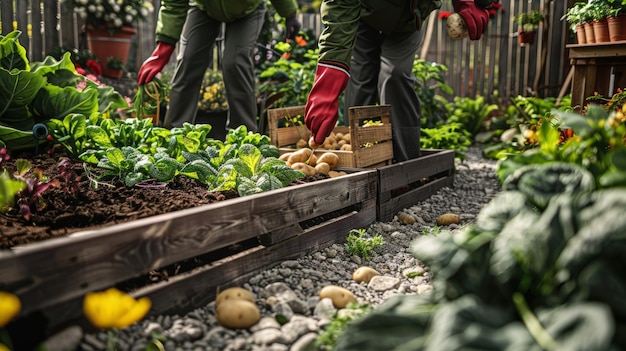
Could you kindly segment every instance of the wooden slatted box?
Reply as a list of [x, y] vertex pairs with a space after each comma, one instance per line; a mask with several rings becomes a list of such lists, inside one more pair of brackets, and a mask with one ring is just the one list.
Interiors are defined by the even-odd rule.
[[[393, 159], [392, 131], [390, 118], [391, 112], [390, 104], [379, 106], [362, 106], [350, 108], [348, 112], [349, 126], [336, 126], [333, 131], [337, 133], [350, 133], [352, 151], [316, 149], [314, 153], [318, 156], [326, 152], [333, 152], [339, 156], [339, 162], [338, 167], [345, 168], [374, 168], [391, 164]], [[278, 127], [284, 122], [304, 115], [304, 106], [268, 109], [268, 116], [269, 134], [272, 144], [278, 147], [282, 153], [295, 151], [295, 144], [301, 139], [308, 141], [311, 133], [304, 125], [284, 127]], [[367, 120], [382, 120], [382, 125], [363, 126], [363, 122]]]

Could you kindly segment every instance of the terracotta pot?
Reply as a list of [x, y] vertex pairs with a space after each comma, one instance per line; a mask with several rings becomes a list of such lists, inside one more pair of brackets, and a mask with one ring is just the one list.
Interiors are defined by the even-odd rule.
[[608, 25], [609, 37], [611, 42], [620, 41], [626, 40], [626, 14], [622, 14], [614, 17], [609, 17], [607, 20]]
[[583, 24], [585, 31], [586, 43], [588, 44], [595, 43], [595, 39], [593, 27], [592, 22], [586, 22]]
[[604, 19], [598, 20], [594, 20], [592, 23], [593, 28], [594, 32], [594, 36], [596, 43], [608, 42], [610, 41], [608, 27], [608, 22], [606, 18]]
[[520, 30], [519, 32], [518, 30], [518, 36], [520, 45], [523, 46], [527, 44], [533, 44], [534, 42], [535, 35], [536, 31], [525, 32]]
[[123, 70], [107, 68], [107, 57], [116, 57], [121, 59], [123, 64], [126, 64], [132, 41], [133, 36], [138, 32], [134, 27], [123, 27], [112, 32], [105, 26], [96, 27], [88, 26], [87, 31], [88, 49], [100, 60], [103, 70], [103, 75], [112, 78], [120, 78]]
[[584, 26], [581, 24], [577, 25], [576, 25], [575, 29], [576, 33], [577, 43], [580, 44], [585, 44], [586, 42], [586, 40]]

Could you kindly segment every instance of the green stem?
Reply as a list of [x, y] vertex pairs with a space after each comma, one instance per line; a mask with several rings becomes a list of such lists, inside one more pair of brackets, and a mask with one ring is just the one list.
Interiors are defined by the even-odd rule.
[[107, 350], [110, 351], [115, 351], [117, 350], [116, 343], [116, 330], [114, 329], [108, 329], [107, 332], [108, 335], [107, 340]]
[[516, 308], [528, 330], [531, 335], [542, 349], [548, 351], [555, 350], [557, 345], [554, 340], [545, 329], [537, 318], [529, 308], [522, 293], [516, 292], [513, 296], [513, 301]]

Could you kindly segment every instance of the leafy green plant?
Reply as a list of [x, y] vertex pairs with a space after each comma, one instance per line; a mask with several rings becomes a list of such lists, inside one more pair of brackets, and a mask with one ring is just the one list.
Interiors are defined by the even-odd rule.
[[480, 131], [483, 126], [483, 122], [487, 120], [491, 113], [498, 110], [498, 106], [494, 104], [487, 104], [483, 96], [477, 96], [476, 98], [462, 97], [455, 97], [451, 105], [451, 110], [452, 112], [447, 119], [447, 123], [460, 123], [473, 137]]
[[[616, 112], [608, 112], [598, 105], [590, 105], [584, 116], [575, 112], [553, 111], [555, 118], [547, 123], [542, 123], [537, 133], [539, 147], [517, 154], [511, 155], [499, 161], [497, 173], [501, 181], [520, 168], [526, 165], [559, 162], [564, 162], [579, 165], [592, 173], [597, 182], [597, 188], [603, 188], [621, 186], [626, 185], [626, 148], [623, 139], [626, 134], [626, 123], [616, 120]], [[567, 139], [563, 138], [562, 132], [563, 128], [573, 130], [573, 135]]]
[[32, 169], [32, 165], [28, 160], [22, 159], [18, 159], [16, 163], [17, 168], [13, 178], [19, 181], [23, 182], [24, 186], [15, 194], [15, 204], [19, 209], [20, 214], [25, 220], [29, 221], [33, 212], [39, 211], [47, 206], [41, 195], [50, 188], [58, 186], [57, 180], [50, 180], [45, 177], [41, 169]]
[[566, 13], [561, 19], [561, 20], [565, 19], [570, 24], [570, 28], [574, 29], [578, 25], [582, 25], [586, 20], [586, 16], [584, 12], [587, 2], [576, 2], [569, 8]]
[[533, 31], [538, 29], [540, 23], [544, 21], [545, 17], [540, 10], [532, 10], [528, 12], [519, 13], [514, 16], [514, 20], [517, 24], [520, 30], [527, 32]]
[[152, 81], [138, 87], [137, 91], [132, 100], [132, 107], [129, 112], [137, 118], [152, 118], [156, 124], [160, 119], [160, 113], [163, 108], [169, 101], [169, 97], [171, 86], [167, 83], [157, 77], [155, 77]]
[[331, 320], [329, 324], [325, 326], [324, 330], [318, 335], [313, 344], [314, 350], [333, 350], [338, 337], [345, 331], [352, 322], [367, 314], [368, 312], [372, 311], [373, 307], [367, 304], [361, 305], [354, 303], [350, 303], [341, 312], [336, 314]]
[[446, 66], [441, 64], [426, 61], [420, 58], [416, 55], [412, 70], [412, 72], [416, 79], [414, 89], [420, 100], [421, 118], [421, 124], [422, 128], [433, 128], [438, 126], [446, 121], [450, 112], [450, 108], [448, 100], [440, 94], [453, 94], [452, 88], [445, 83], [445, 74], [448, 70]]
[[77, 73], [68, 51], [59, 62], [49, 55], [43, 62], [30, 63], [27, 58], [25, 49], [18, 41], [21, 32], [14, 31], [4, 36], [0, 36], [0, 140], [11, 152], [22, 149], [33, 148], [37, 145], [48, 142], [47, 140], [34, 138], [32, 128], [36, 123], [45, 123], [52, 118], [61, 121], [69, 114], [78, 114], [89, 116], [95, 112], [108, 113], [122, 107], [128, 107], [122, 97], [110, 87], [99, 87], [94, 83], [87, 80], [84, 88], [80, 90], [73, 86], [86, 79]]
[[124, 65], [122, 59], [118, 57], [116, 57], [110, 56], [106, 58], [107, 63], [107, 67], [110, 69], [122, 70], [124, 69]]
[[442, 149], [455, 150], [455, 156], [464, 159], [464, 155], [463, 152], [467, 150], [472, 143], [471, 134], [459, 123], [452, 123], [444, 124], [439, 127], [431, 128], [421, 128], [421, 135], [420, 139], [421, 147], [427, 149]]
[[385, 243], [383, 237], [378, 234], [372, 235], [368, 233], [365, 229], [352, 229], [348, 234], [346, 241], [347, 251], [350, 253], [369, 260], [370, 254]]
[[618, 292], [626, 289], [626, 277], [623, 271], [615, 268], [626, 264], [623, 253], [615, 248], [625, 245], [626, 219], [622, 214], [626, 201], [626, 189], [594, 191], [581, 181], [580, 187], [569, 181], [592, 177], [588, 171], [576, 165], [567, 168], [543, 163], [531, 171], [520, 170], [535, 182], [548, 177], [552, 186], [562, 189], [568, 188], [568, 192], [551, 194], [544, 207], [538, 207], [531, 199], [541, 192], [540, 188], [526, 187], [527, 181], [520, 179], [502, 192], [480, 211], [476, 222], [455, 232], [446, 231], [436, 236], [421, 236], [411, 244], [410, 250], [419, 261], [431, 268], [433, 291], [428, 294], [398, 296], [389, 299], [370, 313], [355, 321], [337, 338], [334, 350], [339, 351], [359, 349], [363, 351], [394, 350], [511, 350], [608, 350], [625, 348], [626, 342], [619, 331], [626, 327], [623, 308], [626, 297]]

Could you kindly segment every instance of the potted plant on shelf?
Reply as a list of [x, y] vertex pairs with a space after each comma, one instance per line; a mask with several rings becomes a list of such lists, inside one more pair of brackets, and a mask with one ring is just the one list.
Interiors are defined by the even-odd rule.
[[607, 19], [608, 25], [609, 34], [609, 38], [611, 42], [617, 41], [621, 41], [626, 40], [626, 0], [605, 0], [611, 5], [611, 11]]
[[124, 71], [124, 64], [122, 59], [118, 57], [109, 56], [106, 60], [106, 64], [103, 71], [103, 75], [110, 78], [120, 78]]
[[133, 37], [137, 32], [136, 27], [139, 21], [147, 18], [150, 13], [154, 11], [152, 0], [110, 0], [106, 1], [100, 0], [61, 0], [71, 4], [74, 12], [85, 21], [85, 28], [89, 50], [102, 62], [106, 62], [107, 57], [112, 56], [121, 58], [125, 66]]
[[565, 19], [569, 24], [572, 31], [576, 33], [577, 43], [580, 44], [585, 44], [586, 42], [584, 23], [584, 10], [586, 3], [582, 2], [578, 2], [568, 9], [566, 13], [561, 19], [561, 20]]
[[523, 46], [527, 44], [533, 44], [535, 35], [540, 23], [542, 23], [545, 18], [543, 14], [540, 10], [532, 10], [529, 12], [519, 13], [514, 16], [514, 19], [518, 26], [518, 33], [520, 45]]
[[591, 18], [592, 27], [594, 32], [594, 38], [596, 43], [606, 42], [610, 41], [609, 36], [608, 23], [607, 19], [613, 11], [611, 4], [606, 0], [591, 0], [588, 4], [586, 10]]

